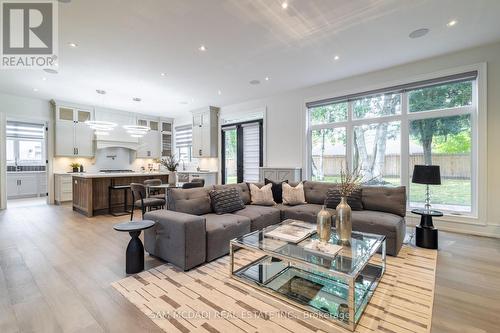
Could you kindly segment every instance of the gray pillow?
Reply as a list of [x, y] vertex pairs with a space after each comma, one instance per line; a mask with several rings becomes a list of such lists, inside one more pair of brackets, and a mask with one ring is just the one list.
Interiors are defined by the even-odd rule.
[[233, 188], [214, 190], [210, 191], [210, 195], [212, 203], [212, 207], [216, 214], [220, 214], [231, 213], [245, 208], [244, 204], [237, 189], [233, 187]]
[[[340, 191], [336, 188], [330, 188], [327, 192], [324, 204], [329, 208], [336, 209], [341, 200]], [[351, 195], [347, 197], [347, 202], [353, 211], [363, 210], [362, 197], [362, 189], [356, 189]]]

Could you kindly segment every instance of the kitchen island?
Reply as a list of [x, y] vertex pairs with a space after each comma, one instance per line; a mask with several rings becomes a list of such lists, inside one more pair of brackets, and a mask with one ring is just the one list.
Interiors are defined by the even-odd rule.
[[[97, 215], [108, 214], [110, 208], [108, 203], [110, 198], [112, 209], [124, 207], [125, 191], [111, 191], [111, 199], [109, 196], [110, 186], [129, 185], [132, 183], [142, 183], [148, 179], [161, 179], [163, 183], [168, 183], [168, 172], [121, 172], [119, 173], [76, 173], [72, 174], [73, 203], [73, 210], [89, 217]], [[128, 189], [127, 201], [128, 207], [132, 208], [132, 197]]]

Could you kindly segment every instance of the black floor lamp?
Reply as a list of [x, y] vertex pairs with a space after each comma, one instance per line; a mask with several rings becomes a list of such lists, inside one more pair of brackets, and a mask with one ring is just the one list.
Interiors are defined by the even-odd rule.
[[415, 165], [412, 178], [412, 183], [422, 184], [426, 185], [426, 190], [425, 209], [415, 209], [411, 212], [421, 216], [420, 225], [416, 226], [416, 246], [433, 249], [438, 249], [438, 230], [433, 225], [432, 217], [444, 216], [442, 212], [431, 209], [429, 185], [441, 185], [440, 167], [436, 165]]

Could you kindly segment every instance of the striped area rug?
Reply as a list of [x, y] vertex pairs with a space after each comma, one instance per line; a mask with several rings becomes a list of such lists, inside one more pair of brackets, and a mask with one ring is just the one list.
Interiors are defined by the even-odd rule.
[[[296, 308], [255, 290], [255, 289], [228, 277], [229, 271], [228, 267], [229, 257], [227, 256], [186, 272], [179, 270], [168, 264], [163, 265], [113, 283], [112, 286], [150, 318], [165, 332], [210, 332], [349, 332], [325, 320], [306, 315]], [[397, 257], [387, 257], [387, 267], [386, 272], [356, 327], [356, 332], [394, 332], [398, 333], [413, 332], [430, 332], [436, 269], [437, 251], [417, 248], [405, 244]], [[252, 258], [249, 252], [247, 258], [237, 255], [247, 262]]]

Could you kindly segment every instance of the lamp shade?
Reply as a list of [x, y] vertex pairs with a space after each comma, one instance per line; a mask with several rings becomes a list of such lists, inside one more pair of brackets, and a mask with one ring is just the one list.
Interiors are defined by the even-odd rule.
[[424, 184], [429, 185], [441, 185], [440, 168], [438, 165], [415, 165], [412, 178], [412, 183]]

